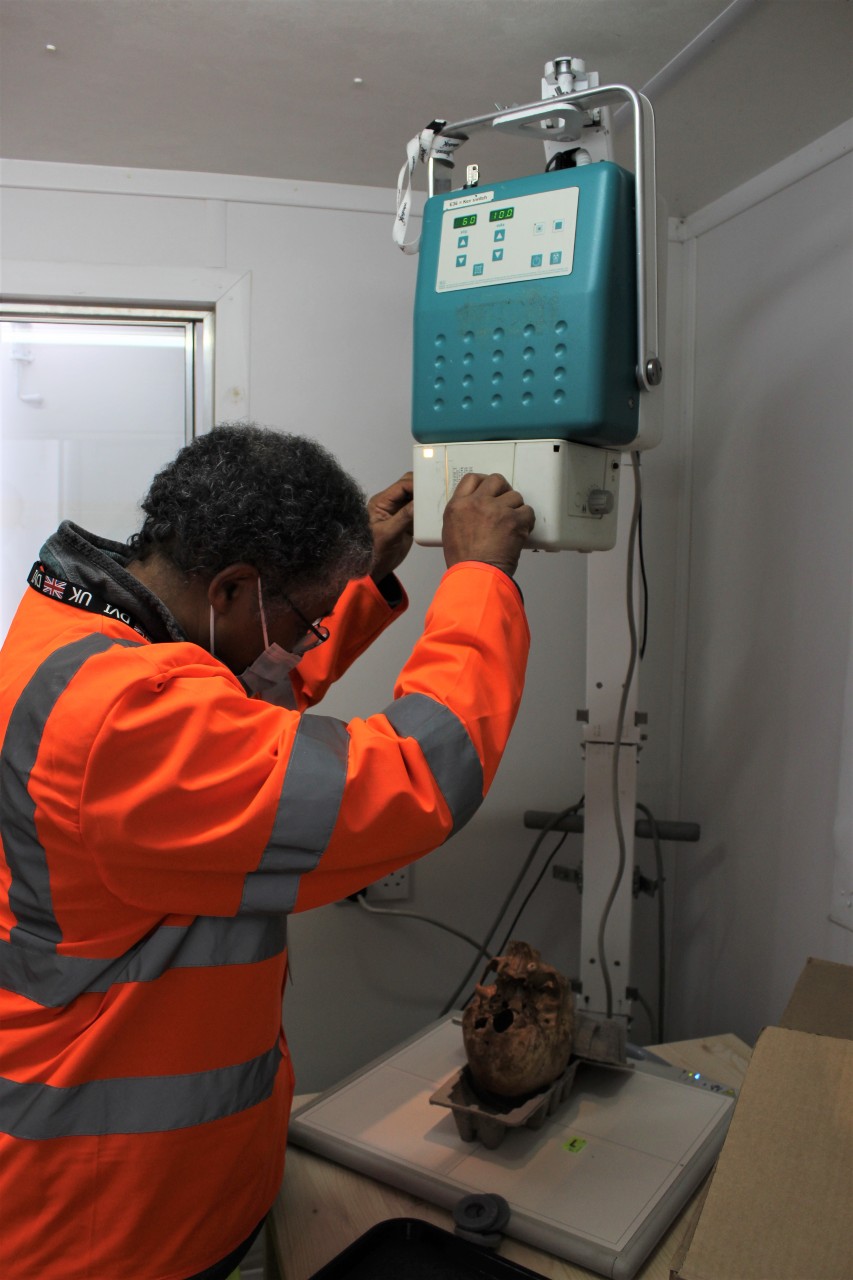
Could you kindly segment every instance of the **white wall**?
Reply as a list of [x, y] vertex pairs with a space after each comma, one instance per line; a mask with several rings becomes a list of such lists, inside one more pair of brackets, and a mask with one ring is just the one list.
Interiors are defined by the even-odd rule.
[[[242, 295], [249, 298], [248, 385], [234, 385], [235, 413], [228, 415], [230, 382], [217, 387], [218, 416], [245, 417], [314, 435], [333, 450], [369, 491], [378, 489], [410, 466], [409, 403], [411, 316], [416, 264], [392, 246], [393, 192], [200, 175], [5, 162], [3, 196], [3, 287], [9, 294], [65, 292], [128, 301], [137, 287], [149, 298], [162, 280], [170, 301], [196, 302], [211, 280], [249, 282]], [[451, 844], [428, 856], [414, 870], [412, 907], [481, 937], [535, 838], [521, 823], [524, 809], [560, 810], [581, 797], [583, 782], [576, 710], [584, 705], [586, 560], [577, 553], [525, 555], [520, 575], [534, 637], [529, 678], [519, 722], [492, 793], [480, 813]], [[317, 1088], [340, 1076], [435, 1017], [474, 955], [465, 944], [422, 924], [380, 921], [351, 905], [334, 905], [291, 922], [293, 984], [286, 1001], [286, 1020], [302, 1089]], [[670, 722], [679, 629], [674, 597], [680, 542], [674, 535], [683, 455], [677, 429], [644, 465], [647, 500], [646, 553], [653, 601], [649, 653], [642, 677], [641, 705], [650, 713], [651, 738], [641, 760], [639, 797], [661, 817], [691, 817], [674, 812], [678, 764]], [[411, 597], [410, 612], [328, 699], [326, 710], [345, 718], [383, 708], [390, 699], [394, 676], [409, 654], [443, 565], [440, 550], [415, 548], [402, 573]], [[516, 931], [570, 975], [578, 972], [579, 900], [575, 888], [547, 878]], [[655, 907], [645, 898], [638, 904], [636, 983], [652, 1003], [655, 989]], [[580, 838], [569, 837], [558, 860], [578, 864]], [[678, 378], [670, 377], [666, 393], [678, 410]], [[650, 875], [654, 873], [649, 844], [637, 852]], [[643, 1013], [631, 1034], [648, 1039]]]
[[685, 225], [687, 366], [691, 371], [688, 412], [692, 437], [692, 512], [682, 805], [704, 823], [702, 846], [679, 855], [673, 961], [676, 978], [672, 1031], [685, 1036], [733, 1030], [749, 1040], [779, 1014], [808, 955], [853, 962], [853, 933], [831, 919], [834, 867], [845, 868], [848, 922], [853, 876], [849, 813], [853, 776], [849, 774], [853, 565], [853, 163], [850, 128], [844, 128]]

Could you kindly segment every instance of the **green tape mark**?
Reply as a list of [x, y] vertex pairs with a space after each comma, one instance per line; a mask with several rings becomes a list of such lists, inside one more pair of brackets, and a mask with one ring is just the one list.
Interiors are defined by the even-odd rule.
[[563, 1144], [563, 1149], [575, 1154], [583, 1150], [587, 1144], [586, 1140], [579, 1137], [576, 1137], [569, 1140]]

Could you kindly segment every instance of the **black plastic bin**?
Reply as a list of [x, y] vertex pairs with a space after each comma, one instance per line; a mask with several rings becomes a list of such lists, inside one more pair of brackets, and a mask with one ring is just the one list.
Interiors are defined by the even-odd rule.
[[423, 1220], [412, 1218], [394, 1218], [377, 1224], [313, 1275], [309, 1280], [525, 1280], [543, 1280], [542, 1275], [499, 1256], [490, 1250], [469, 1242]]

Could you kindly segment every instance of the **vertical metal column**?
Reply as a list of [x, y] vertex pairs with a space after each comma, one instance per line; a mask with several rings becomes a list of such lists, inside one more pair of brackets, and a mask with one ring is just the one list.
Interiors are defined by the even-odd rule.
[[[631, 656], [631, 639], [628, 620], [628, 562], [630, 534], [635, 495], [635, 482], [630, 453], [623, 453], [620, 486], [620, 507], [616, 547], [606, 554], [591, 554], [588, 569], [587, 631], [587, 701], [584, 732], [585, 786], [580, 974], [582, 985], [580, 1008], [600, 1016], [628, 1016], [631, 1008], [625, 990], [630, 986], [636, 782], [640, 736], [637, 725], [637, 663], [632, 674], [623, 718], [621, 742], [617, 743], [619, 711]], [[622, 840], [620, 845], [614, 798], [614, 766], [618, 763], [618, 812], [621, 818]], [[637, 618], [638, 582], [636, 554], [631, 589]], [[605, 912], [608, 916], [602, 939], [601, 932]]]

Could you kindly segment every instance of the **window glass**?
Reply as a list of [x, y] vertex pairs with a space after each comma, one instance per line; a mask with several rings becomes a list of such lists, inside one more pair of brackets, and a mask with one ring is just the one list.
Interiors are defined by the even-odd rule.
[[128, 320], [55, 318], [12, 313], [5, 307], [0, 323], [0, 636], [4, 637], [25, 588], [26, 577], [44, 541], [64, 518], [98, 534], [124, 542], [140, 526], [139, 504], [154, 473], [195, 433], [194, 389], [198, 382], [196, 320], [164, 317]]

